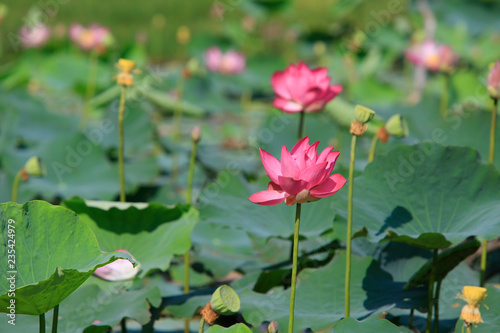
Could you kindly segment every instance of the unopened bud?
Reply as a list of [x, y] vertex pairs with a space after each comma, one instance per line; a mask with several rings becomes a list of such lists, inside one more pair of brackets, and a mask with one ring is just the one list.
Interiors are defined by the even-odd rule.
[[495, 99], [499, 99], [500, 97], [500, 61], [498, 61], [491, 67], [487, 80], [487, 89], [489, 94], [491, 98]]
[[198, 143], [201, 139], [201, 129], [199, 125], [196, 125], [193, 129], [191, 133], [191, 137], [193, 142]]
[[279, 330], [278, 327], [277, 323], [273, 320], [273, 322], [272, 320], [268, 327], [268, 333], [278, 333]]
[[409, 130], [406, 122], [402, 116], [398, 114], [396, 114], [389, 118], [385, 125], [386, 130], [389, 135], [399, 138], [407, 137], [409, 134]]
[[46, 174], [46, 170], [45, 167], [41, 161], [38, 157], [34, 156], [29, 159], [25, 164], [24, 168], [28, 176], [38, 177], [42, 177]]

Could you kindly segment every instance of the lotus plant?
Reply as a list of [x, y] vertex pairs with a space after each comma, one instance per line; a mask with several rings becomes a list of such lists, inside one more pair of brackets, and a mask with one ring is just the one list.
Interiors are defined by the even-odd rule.
[[270, 179], [267, 190], [261, 191], [251, 195], [248, 199], [255, 203], [266, 206], [275, 205], [285, 202], [289, 206], [296, 205], [296, 211], [292, 260], [292, 272], [289, 325], [288, 332], [293, 333], [295, 294], [296, 288], [299, 231], [301, 210], [301, 203], [316, 201], [334, 194], [346, 183], [346, 179], [340, 174], [331, 174], [340, 152], [333, 151], [333, 147], [328, 147], [317, 154], [318, 141], [309, 146], [309, 137], [306, 136], [295, 145], [289, 152], [284, 144], [281, 153], [281, 162], [264, 150], [260, 149], [261, 160], [267, 175]]
[[378, 141], [385, 143], [388, 141], [391, 136], [397, 138], [403, 138], [409, 136], [409, 130], [406, 121], [402, 115], [397, 114], [390, 117], [385, 124], [381, 127], [379, 129], [373, 137], [369, 151], [368, 162], [372, 162], [374, 158], [376, 146]]
[[40, 23], [33, 26], [26, 26], [21, 27], [19, 34], [20, 35], [21, 45], [25, 48], [39, 48], [45, 45], [50, 37], [51, 33], [49, 28], [44, 24]]
[[233, 75], [242, 73], [245, 69], [246, 65], [246, 59], [243, 53], [237, 52], [233, 50], [228, 50], [227, 52], [223, 53], [220, 48], [216, 47], [210, 47], [204, 54], [205, 65], [209, 71], [223, 74], [228, 75]]
[[17, 197], [19, 185], [21, 181], [27, 181], [31, 177], [43, 177], [46, 173], [46, 169], [44, 165], [38, 156], [34, 156], [29, 159], [21, 169], [17, 173], [13, 183], [12, 192], [12, 202], [17, 202]]
[[418, 66], [423, 67], [433, 72], [439, 72], [443, 74], [443, 91], [441, 101], [441, 115], [445, 116], [447, 112], [449, 93], [450, 75], [454, 70], [459, 59], [458, 55], [454, 52], [450, 46], [436, 43], [433, 39], [428, 39], [423, 42], [414, 45], [409, 48], [406, 53], [406, 58], [411, 62]]
[[322, 111], [326, 104], [343, 91], [343, 86], [335, 84], [330, 85], [331, 79], [328, 75], [326, 68], [321, 68], [311, 69], [303, 62], [299, 62], [298, 65], [291, 64], [288, 68], [283, 71], [278, 71], [274, 73], [271, 79], [271, 83], [276, 94], [273, 104], [275, 107], [288, 113], [300, 113], [298, 136], [299, 141], [303, 137], [304, 117], [305, 113], [313, 113]]

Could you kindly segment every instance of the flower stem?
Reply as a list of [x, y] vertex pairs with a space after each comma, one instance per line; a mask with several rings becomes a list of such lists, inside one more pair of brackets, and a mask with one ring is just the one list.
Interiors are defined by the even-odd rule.
[[[181, 138], [182, 115], [183, 115], [182, 103], [184, 88], [184, 83], [185, 83], [183, 71], [182, 70], [176, 84], [177, 99], [174, 106], [173, 123], [173, 138], [175, 142], [179, 142]], [[175, 153], [172, 158], [172, 162], [171, 177], [172, 184], [175, 184], [179, 173], [179, 156]]]
[[440, 111], [442, 117], [444, 117], [447, 115], [449, 99], [449, 92], [450, 78], [450, 74], [443, 74], [443, 91], [441, 96], [441, 100]]
[[119, 141], [119, 149], [118, 153], [119, 165], [119, 170], [120, 192], [120, 202], [126, 202], [125, 193], [125, 188], [124, 165], [124, 135], [123, 124], [125, 104], [126, 91], [126, 87], [122, 86], [120, 102], [118, 119]]
[[297, 264], [298, 258], [298, 254], [299, 232], [300, 222], [301, 208], [301, 204], [297, 203], [296, 209], [296, 213], [294, 235], [293, 250], [292, 273], [291, 289], [290, 302], [290, 306], [289, 323], [288, 332], [293, 333], [294, 315], [295, 296], [296, 288], [297, 269], [298, 263]]
[[429, 277], [428, 296], [428, 311], [426, 328], [425, 332], [429, 333], [431, 332], [432, 320], [434, 300], [434, 284], [436, 276], [436, 272], [438, 259], [438, 249], [434, 249], [433, 254], [433, 258], [430, 275]]
[[298, 135], [298, 140], [300, 141], [303, 137], [304, 125], [305, 121], [305, 111], [301, 111], [300, 114], [299, 122]]
[[437, 281], [435, 294], [434, 301], [435, 302], [434, 305], [434, 333], [438, 333], [439, 331], [439, 302], [441, 285], [442, 283], [442, 279], [441, 279]]
[[53, 312], [52, 328], [51, 332], [53, 333], [57, 333], [58, 321], [59, 308], [59, 304], [55, 306]]
[[346, 263], [345, 286], [345, 317], [350, 317], [350, 288], [351, 266], [351, 258], [352, 228], [353, 202], [353, 182], [355, 159], [356, 135], [352, 135], [350, 158], [349, 178], [348, 180], [349, 184], [348, 191], [348, 214], [347, 225], [346, 248]]
[[375, 153], [376, 147], [378, 140], [378, 136], [379, 135], [375, 134], [372, 139], [369, 152], [368, 161], [370, 163], [373, 161]]
[[466, 328], [466, 333], [472, 333], [472, 324], [468, 324]]
[[486, 272], [487, 260], [487, 240], [483, 238], [482, 243], [482, 248], [480, 266], [480, 287], [484, 287], [485, 281]]
[[489, 158], [489, 162], [493, 164], [494, 163], [495, 143], [496, 122], [497, 114], [498, 99], [494, 99], [494, 103], [493, 105], [491, 122], [490, 137]]
[[98, 55], [97, 51], [93, 51], [90, 53], [89, 66], [89, 74], [87, 83], [85, 99], [83, 111], [80, 120], [80, 128], [82, 129], [86, 127], [90, 112], [90, 101], [93, 97], [95, 93], [97, 73], [98, 59]]
[[12, 190], [12, 202], [17, 202], [18, 192], [19, 185], [22, 178], [22, 171], [20, 170], [16, 175], [13, 183]]
[[204, 329], [204, 327], [205, 321], [203, 317], [202, 317], [200, 321], [199, 333], [203, 333]]
[[39, 333], [45, 333], [45, 328], [46, 330], [45, 323], [45, 313], [43, 313], [39, 315]]

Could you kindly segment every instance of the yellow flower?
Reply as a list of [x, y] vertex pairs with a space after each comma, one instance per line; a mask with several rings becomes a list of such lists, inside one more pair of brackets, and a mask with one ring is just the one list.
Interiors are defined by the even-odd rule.
[[134, 61], [129, 60], [125, 59], [119, 59], [118, 63], [116, 64], [117, 68], [121, 71], [118, 75], [116, 79], [117, 79], [117, 83], [124, 86], [132, 86], [133, 84], [133, 77], [132, 72], [136, 66], [136, 62]]
[[471, 324], [475, 324], [476, 325], [483, 322], [479, 309], [479, 306], [482, 300], [487, 296], [486, 292], [486, 288], [473, 286], [463, 286], [462, 293], [457, 297], [464, 299], [468, 304], [463, 307], [461, 312], [460, 319], [464, 320], [464, 324], [467, 326]]

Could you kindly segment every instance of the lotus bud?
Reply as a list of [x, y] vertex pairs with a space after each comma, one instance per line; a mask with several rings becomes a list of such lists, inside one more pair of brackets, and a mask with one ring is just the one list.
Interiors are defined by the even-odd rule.
[[213, 293], [210, 304], [212, 309], [216, 312], [221, 315], [231, 315], [239, 311], [240, 307], [240, 301], [239, 297], [235, 291], [230, 287], [226, 285], [222, 285]]
[[409, 130], [406, 122], [402, 116], [398, 114], [396, 114], [389, 118], [385, 125], [385, 128], [388, 134], [395, 137], [400, 138], [407, 137], [409, 134]]
[[42, 177], [46, 174], [46, 170], [45, 167], [41, 161], [38, 157], [34, 156], [35, 157], [31, 157], [25, 164], [24, 167], [25, 171], [28, 176], [38, 177]]
[[193, 142], [198, 143], [201, 139], [201, 129], [199, 125], [196, 125], [193, 129], [191, 133], [191, 137]]
[[360, 105], [356, 105], [354, 111], [355, 115], [355, 119], [359, 122], [365, 124], [369, 122], [374, 118], [375, 112], [372, 110]]
[[268, 333], [278, 333], [278, 327], [277, 323], [273, 320], [273, 322], [272, 320], [268, 327]]
[[495, 99], [499, 99], [500, 97], [500, 61], [497, 61], [492, 67], [490, 70], [487, 80], [487, 89], [489, 94], [491, 98]]

